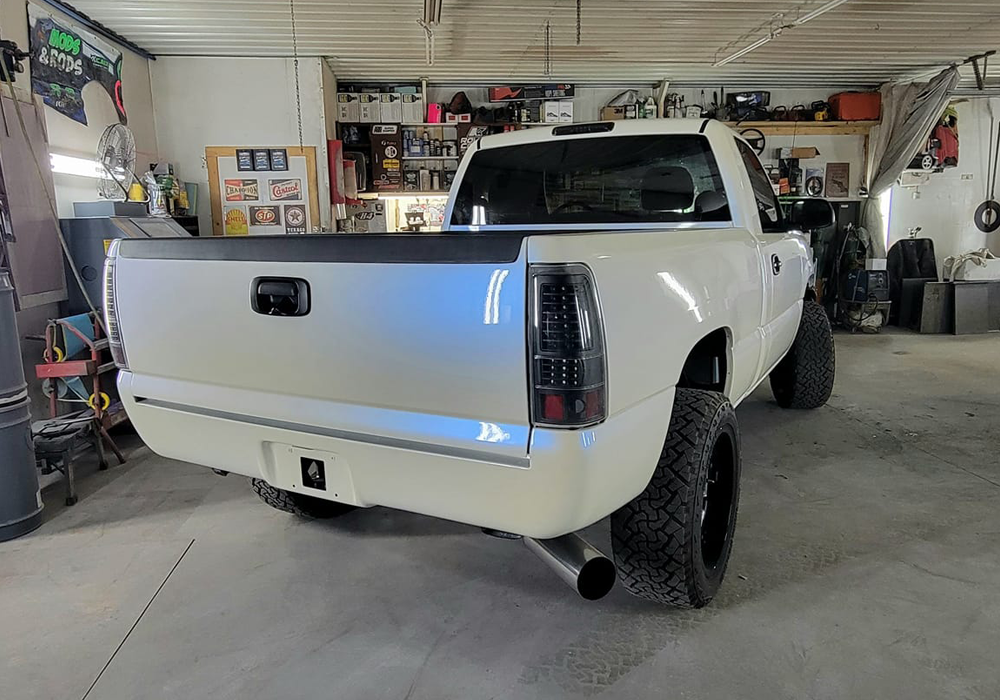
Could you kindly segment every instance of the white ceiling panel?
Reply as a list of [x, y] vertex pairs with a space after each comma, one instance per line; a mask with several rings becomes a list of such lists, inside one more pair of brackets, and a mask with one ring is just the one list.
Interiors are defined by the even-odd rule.
[[[515, 81], [531, 80], [650, 81], [667, 78], [675, 82], [724, 84], [777, 83], [789, 85], [876, 84], [889, 79], [926, 74], [976, 53], [1000, 48], [1000, 0], [852, 0], [805, 24], [787, 29], [767, 44], [722, 68], [711, 64], [767, 34], [769, 25], [787, 24], [826, 3], [822, 0], [581, 0], [581, 45], [576, 44], [576, 0], [443, 0], [442, 24], [435, 29], [435, 65], [426, 65], [424, 32], [415, 22], [422, 14], [423, 0], [295, 0], [299, 55], [327, 57], [341, 79], [412, 80], [424, 75], [434, 80]], [[293, 51], [289, 0], [73, 0], [74, 7], [157, 55], [290, 56]], [[551, 27], [551, 76], [545, 76], [545, 22]], [[967, 67], [962, 73], [971, 81], [972, 71]], [[1000, 57], [993, 72], [1000, 77]]]

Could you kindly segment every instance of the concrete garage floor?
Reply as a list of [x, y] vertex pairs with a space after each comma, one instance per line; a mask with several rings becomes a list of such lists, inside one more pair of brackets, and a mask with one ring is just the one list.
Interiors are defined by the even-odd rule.
[[764, 387], [739, 409], [744, 441], [744, 485], [735, 551], [723, 589], [711, 608], [680, 612], [643, 603], [618, 590], [597, 604], [579, 600], [521, 545], [486, 538], [473, 528], [383, 509], [354, 513], [338, 521], [303, 522], [267, 508], [252, 495], [245, 480], [158, 458], [138, 447], [129, 465], [83, 479], [81, 503], [65, 510], [58, 485], [46, 495], [49, 519], [35, 535], [0, 545], [0, 696], [6, 699], [336, 699], [621, 698], [995, 698], [1000, 696], [1000, 373], [1000, 335], [954, 338], [885, 333], [879, 336], [838, 336], [839, 381], [829, 407], [810, 413], [782, 411]]

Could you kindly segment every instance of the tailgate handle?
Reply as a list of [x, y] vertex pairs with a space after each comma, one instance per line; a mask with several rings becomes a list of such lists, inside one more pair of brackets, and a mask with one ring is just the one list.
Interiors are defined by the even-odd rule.
[[251, 285], [251, 307], [256, 313], [272, 316], [294, 317], [307, 315], [310, 309], [309, 286], [306, 280], [295, 278], [259, 277], [254, 279]]

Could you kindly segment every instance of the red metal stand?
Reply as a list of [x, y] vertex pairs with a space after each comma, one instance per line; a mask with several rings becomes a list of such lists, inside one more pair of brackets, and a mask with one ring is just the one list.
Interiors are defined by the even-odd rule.
[[[45, 362], [36, 366], [36, 376], [40, 379], [52, 379], [53, 385], [49, 398], [50, 404], [50, 419], [59, 417], [59, 396], [55, 383], [57, 379], [80, 378], [85, 381], [89, 379], [93, 391], [87, 405], [93, 410], [94, 430], [99, 437], [94, 441], [102, 469], [108, 468], [104, 450], [105, 443], [114, 453], [121, 465], [125, 463], [125, 457], [107, 432], [109, 428], [129, 420], [123, 408], [113, 412], [108, 412], [109, 405], [104, 404], [101, 388], [103, 375], [117, 371], [114, 362], [102, 362], [102, 353], [108, 349], [108, 340], [102, 337], [102, 328], [92, 314], [88, 314], [94, 329], [93, 340], [65, 319], [50, 320], [45, 331]], [[62, 329], [64, 336], [70, 332], [89, 349], [90, 355], [89, 359], [58, 361], [60, 351], [56, 345], [57, 329]]]

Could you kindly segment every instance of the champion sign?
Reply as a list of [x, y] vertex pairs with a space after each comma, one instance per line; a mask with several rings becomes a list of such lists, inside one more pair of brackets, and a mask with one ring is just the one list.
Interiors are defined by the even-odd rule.
[[270, 198], [271, 201], [302, 201], [302, 188], [300, 179], [284, 179], [282, 180], [269, 180]]
[[225, 195], [225, 200], [229, 202], [240, 201], [259, 201], [258, 181], [247, 179], [224, 179]]

